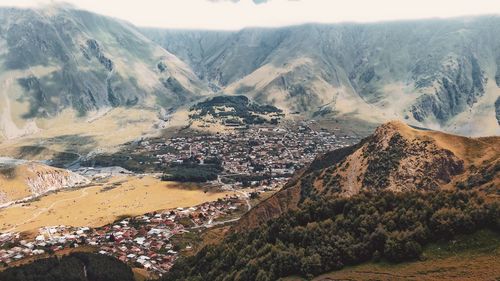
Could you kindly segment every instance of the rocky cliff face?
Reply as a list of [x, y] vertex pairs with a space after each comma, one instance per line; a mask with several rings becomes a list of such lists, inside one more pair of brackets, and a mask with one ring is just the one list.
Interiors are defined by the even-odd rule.
[[[272, 29], [250, 28], [235, 32], [180, 31], [142, 30], [145, 34], [190, 64], [201, 78], [228, 93], [244, 94], [254, 97], [258, 102], [271, 103], [283, 108], [317, 116], [318, 111], [329, 116], [349, 115], [372, 121], [381, 122], [390, 119], [401, 119], [407, 122], [469, 135], [500, 134], [494, 103], [499, 94], [498, 53], [500, 42], [495, 34], [499, 32], [500, 17], [479, 17], [454, 19], [365, 24], [309, 25]], [[477, 129], [471, 128], [470, 123], [481, 124]]]
[[0, 163], [0, 206], [8, 204], [11, 202], [37, 197], [46, 194], [47, 192], [84, 185], [90, 183], [88, 179], [70, 171], [52, 167], [36, 162], [29, 162], [21, 161], [17, 163]]
[[64, 188], [69, 188], [90, 183], [90, 181], [86, 178], [70, 171], [61, 169], [57, 169], [50, 167], [43, 167], [37, 164], [29, 163], [26, 168], [28, 173], [28, 175], [24, 178], [33, 196], [39, 196], [44, 194], [50, 191], [58, 190]]
[[478, 138], [466, 138], [428, 130], [413, 128], [401, 122], [391, 122], [378, 127], [373, 134], [356, 145], [333, 151], [317, 157], [308, 167], [296, 174], [284, 189], [259, 205], [242, 218], [241, 223], [237, 228], [254, 227], [291, 209], [297, 208], [308, 199], [327, 194], [340, 194], [344, 196], [351, 196], [363, 191], [374, 191], [390, 190], [395, 192], [412, 191], [430, 191], [438, 189], [474, 189], [484, 193], [488, 196], [496, 196], [500, 186], [500, 137]]

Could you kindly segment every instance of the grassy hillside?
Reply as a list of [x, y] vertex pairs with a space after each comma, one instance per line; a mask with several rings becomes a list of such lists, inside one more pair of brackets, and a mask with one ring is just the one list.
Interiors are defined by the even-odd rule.
[[295, 275], [309, 279], [332, 270], [336, 271], [373, 261], [383, 261], [392, 265], [404, 262], [425, 260], [433, 248], [432, 243], [451, 243], [462, 235], [470, 234], [487, 229], [498, 235], [499, 228], [500, 206], [498, 199], [498, 137], [474, 139], [456, 136], [430, 130], [413, 128], [399, 122], [391, 122], [378, 127], [374, 134], [366, 138], [356, 145], [339, 149], [319, 156], [307, 167], [297, 173], [282, 190], [262, 202], [247, 213], [232, 230], [231, 234], [218, 244], [206, 246], [195, 255], [179, 261], [164, 280], [275, 280]]
[[[315, 281], [338, 280], [358, 280], [362, 281], [375, 280], [385, 281], [386, 280], [423, 280], [427, 281], [442, 280], [498, 280], [500, 277], [500, 239], [498, 233], [483, 230], [470, 235], [461, 235], [449, 242], [433, 243], [424, 248], [421, 260], [417, 261], [398, 264], [394, 264], [383, 261], [375, 262], [371, 262], [356, 266], [347, 267], [341, 270], [321, 275], [313, 279]], [[282, 281], [297, 281], [305, 279], [296, 277], [291, 277], [287, 278], [283, 278]]]

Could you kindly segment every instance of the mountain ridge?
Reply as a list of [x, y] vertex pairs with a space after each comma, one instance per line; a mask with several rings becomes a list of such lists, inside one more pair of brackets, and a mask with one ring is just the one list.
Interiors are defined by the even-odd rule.
[[270, 103], [293, 112], [298, 111], [308, 116], [341, 116], [352, 115], [367, 120], [376, 120], [379, 124], [394, 119], [404, 120], [413, 124], [462, 134], [479, 136], [497, 134], [500, 130], [495, 113], [495, 101], [499, 94], [497, 52], [500, 48], [500, 42], [486, 34], [493, 34], [497, 28], [500, 17], [496, 16], [407, 21], [366, 24], [310, 24], [279, 28], [249, 28], [238, 31], [196, 31], [141, 29], [147, 36], [191, 65], [199, 77], [211, 84], [213, 88], [229, 94], [245, 94], [262, 103]]
[[399, 121], [392, 121], [378, 127], [373, 134], [354, 146], [346, 147], [318, 156], [310, 165], [297, 172], [282, 190], [255, 207], [243, 217], [235, 227], [237, 231], [256, 227], [291, 210], [298, 209], [303, 202], [315, 197], [336, 194], [346, 197], [350, 197], [364, 191], [380, 192], [389, 190], [395, 192], [472, 189], [483, 192], [494, 198], [498, 192], [500, 167], [499, 155], [500, 155], [499, 137], [468, 138], [430, 130], [413, 128]]

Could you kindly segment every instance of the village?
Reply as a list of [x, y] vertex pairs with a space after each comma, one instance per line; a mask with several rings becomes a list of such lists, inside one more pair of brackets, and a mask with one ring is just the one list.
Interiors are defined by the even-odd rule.
[[223, 134], [207, 134], [196, 136], [166, 138], [153, 143], [145, 139], [139, 143], [141, 149], [154, 153], [159, 151], [164, 152], [154, 154], [157, 160], [156, 164], [164, 166], [183, 163], [188, 159], [195, 159], [201, 166], [208, 160], [216, 159], [221, 162], [223, 170], [219, 175], [218, 182], [230, 183], [236, 186], [247, 185], [243, 182], [250, 182], [259, 186], [263, 184], [263, 180], [267, 180], [269, 184], [273, 183], [277, 184], [280, 179], [287, 179], [297, 170], [308, 164], [319, 154], [356, 143], [361, 139], [357, 136], [349, 135], [337, 135], [325, 129], [315, 130], [310, 126], [313, 121], [306, 121], [287, 126], [283, 125], [275, 126], [253, 126], [243, 130], [237, 130]]
[[[158, 165], [165, 167], [195, 160], [199, 168], [216, 158], [222, 169], [215, 179], [207, 182], [206, 186], [213, 186], [232, 193], [218, 200], [187, 208], [178, 208], [150, 213], [135, 217], [124, 217], [111, 224], [96, 228], [83, 226], [75, 227], [62, 225], [41, 227], [37, 234], [29, 238], [19, 233], [0, 233], [0, 265], [8, 266], [31, 257], [50, 255], [70, 249], [89, 247], [94, 251], [103, 254], [113, 256], [135, 268], [143, 268], [159, 277], [169, 270], [182, 251], [189, 251], [192, 246], [175, 243], [173, 238], [188, 233], [197, 233], [203, 229], [236, 221], [251, 208], [250, 199], [266, 192], [274, 193], [282, 188], [295, 171], [310, 163], [318, 154], [346, 146], [359, 141], [358, 136], [338, 135], [323, 129], [313, 130], [309, 121], [290, 126], [253, 126], [244, 130], [238, 130], [224, 134], [205, 134], [190, 136], [165, 138], [153, 141], [146, 139], [137, 142], [138, 150], [153, 156], [156, 163], [140, 163]], [[103, 167], [89, 168], [83, 167], [76, 171], [94, 180], [131, 172], [120, 167]]]
[[96, 252], [114, 257], [134, 267], [143, 268], [159, 276], [168, 271], [182, 250], [190, 250], [191, 245], [182, 246], [171, 241], [172, 236], [193, 232], [198, 232], [201, 227], [207, 228], [233, 220], [235, 214], [240, 214], [248, 209], [243, 196], [231, 195], [215, 201], [188, 208], [181, 208], [145, 214], [137, 217], [122, 218], [114, 223], [98, 228], [61, 226], [49, 226], [40, 228], [35, 236], [31, 239], [25, 238], [19, 233], [4, 233], [0, 235], [0, 265], [6, 266], [30, 257], [55, 254], [60, 251], [82, 247], [90, 247]]

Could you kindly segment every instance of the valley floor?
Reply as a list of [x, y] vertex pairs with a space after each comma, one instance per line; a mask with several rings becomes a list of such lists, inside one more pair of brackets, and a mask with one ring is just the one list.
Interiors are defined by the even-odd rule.
[[34, 231], [43, 226], [58, 225], [86, 226], [97, 227], [113, 222], [118, 216], [133, 216], [159, 210], [181, 207], [189, 207], [220, 198], [232, 192], [206, 192], [189, 184], [179, 184], [171, 182], [165, 182], [151, 176], [133, 176], [125, 175], [115, 177], [102, 184], [97, 184], [92, 186], [49, 194], [31, 202], [16, 205], [0, 210], [0, 232], [11, 232]]

